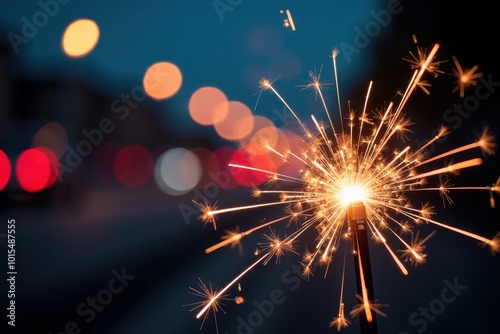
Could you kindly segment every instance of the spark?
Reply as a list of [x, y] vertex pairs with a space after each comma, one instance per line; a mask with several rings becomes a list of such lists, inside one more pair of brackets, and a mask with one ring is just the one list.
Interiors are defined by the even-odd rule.
[[419, 239], [419, 231], [417, 231], [415, 236], [412, 237], [410, 249], [400, 250], [402, 258], [404, 258], [405, 262], [409, 262], [415, 266], [425, 263], [427, 255], [423, 253], [426, 247], [424, 244], [437, 232], [435, 230], [426, 237], [422, 239]]
[[424, 91], [427, 95], [430, 95], [430, 92], [428, 88], [432, 85], [427, 81], [425, 80], [421, 80], [417, 85], [420, 89]]
[[[424, 65], [428, 57], [428, 51], [426, 47], [417, 46], [417, 53], [410, 51], [408, 56], [407, 56], [402, 59], [410, 63], [410, 68], [413, 69], [420, 70]], [[438, 67], [442, 64], [448, 61], [446, 60], [436, 60], [435, 61], [433, 57], [426, 67], [426, 72], [436, 77], [440, 74], [445, 72]]]
[[471, 86], [476, 86], [478, 82], [477, 81], [478, 78], [482, 77], [483, 73], [478, 71], [478, 65], [474, 65], [472, 68], [464, 70], [460, 64], [455, 56], [452, 56], [452, 59], [456, 67], [453, 71], [452, 75], [456, 78], [456, 85], [452, 92], [453, 93], [459, 90], [460, 96], [462, 98], [464, 98], [466, 89]]
[[493, 195], [494, 192], [498, 194], [500, 194], [500, 176], [496, 182], [497, 183], [493, 183], [491, 187], [488, 187], [490, 198], [490, 202], [491, 208], [495, 208], [495, 203]]
[[240, 245], [240, 240], [246, 236], [247, 236], [258, 230], [276, 223], [283, 220], [290, 218], [290, 216], [285, 216], [269, 222], [264, 224], [262, 224], [256, 227], [240, 233], [238, 228], [234, 230], [226, 230], [226, 235], [220, 238], [224, 240], [206, 249], [205, 252], [207, 254], [212, 252], [218, 249], [230, 245], [232, 249], [235, 245]]
[[217, 203], [211, 205], [206, 201], [202, 203], [194, 201], [192, 202], [198, 207], [200, 212], [203, 213], [197, 218], [200, 220], [206, 225], [207, 224], [212, 223], [214, 230], [217, 230], [216, 220], [216, 216], [211, 213], [218, 208]]
[[386, 307], [389, 305], [385, 304], [379, 304], [375, 302], [372, 302], [368, 301], [361, 296], [357, 294], [356, 295], [356, 296], [360, 302], [350, 313], [351, 316], [354, 317], [358, 316], [364, 312], [365, 312], [366, 308], [384, 317], [387, 317], [387, 314], [381, 311], [380, 308], [382, 307]]
[[[426, 261], [425, 246], [435, 231], [420, 240], [417, 229], [420, 224], [427, 223], [476, 240], [493, 253], [500, 253], [500, 233], [490, 239], [445, 223], [435, 219], [432, 206], [426, 203], [417, 208], [408, 197], [418, 191], [435, 191], [451, 204], [450, 190], [475, 190], [487, 192], [492, 196], [500, 193], [500, 179], [491, 186], [459, 187], [452, 184], [448, 176], [484, 163], [481, 157], [459, 156], [470, 151], [479, 151], [484, 155], [494, 154], [495, 139], [486, 127], [474, 142], [428, 157], [425, 150], [442, 137], [449, 135], [450, 130], [443, 125], [434, 137], [417, 149], [403, 144], [413, 124], [403, 111], [409, 99], [418, 88], [428, 87], [423, 78], [426, 73], [436, 76], [444, 72], [438, 68], [444, 61], [434, 60], [440, 45], [436, 43], [431, 49], [417, 48], [417, 54], [410, 53], [410, 67], [413, 71], [406, 88], [394, 101], [372, 112], [369, 107], [371, 92], [377, 89], [374, 81], [368, 84], [359, 115], [349, 105], [345, 116], [342, 111], [336, 66], [338, 50], [334, 49], [332, 55], [340, 126], [325, 102], [319, 73], [310, 72], [310, 82], [304, 87], [314, 89], [319, 98], [327, 120], [323, 122], [319, 116], [311, 115], [313, 131], [308, 128], [270, 80], [261, 79], [259, 96], [264, 91], [270, 91], [292, 114], [304, 135], [305, 148], [297, 153], [293, 147], [281, 150], [262, 144], [268, 153], [284, 159], [286, 164], [297, 167], [301, 172], [292, 175], [244, 165], [230, 164], [232, 168], [246, 169], [266, 174], [273, 187], [265, 189], [254, 187], [251, 191], [252, 197], [259, 199], [260, 203], [221, 208], [205, 203], [201, 206], [201, 220], [214, 226], [216, 217], [232, 212], [243, 212], [265, 208], [282, 208], [283, 213], [277, 219], [257, 221], [243, 230], [228, 230], [222, 241], [206, 249], [207, 254], [223, 247], [239, 245], [243, 238], [266, 227], [270, 229], [254, 254], [259, 258], [239, 274], [205, 304], [196, 317], [202, 317], [219, 298], [257, 265], [266, 264], [274, 257], [278, 263], [285, 254], [302, 254], [302, 274], [309, 278], [316, 263], [322, 264], [326, 276], [337, 250], [344, 246], [344, 263], [338, 312], [329, 325], [339, 330], [349, 324], [344, 313], [345, 255], [351, 246], [351, 252], [360, 252], [355, 242], [346, 242], [353, 237], [346, 217], [354, 202], [361, 201], [366, 209], [367, 233], [387, 250], [389, 257], [404, 276], [409, 274], [404, 262], [408, 262], [412, 265], [422, 264]], [[351, 317], [363, 314], [369, 322], [377, 315], [386, 316], [380, 309], [384, 305], [369, 300], [361, 263], [357, 263], [360, 269], [361, 291], [357, 297], [360, 302], [350, 313]], [[315, 229], [317, 237], [313, 245], [304, 245], [298, 242], [304, 233]], [[457, 65], [459, 72], [469, 76], [467, 84], [472, 86], [477, 78], [476, 68], [464, 71]], [[285, 237], [279, 237], [276, 231], [281, 227], [292, 231]], [[392, 243], [401, 246], [402, 260], [397, 256]], [[439, 178], [438, 186], [426, 185], [434, 178]], [[453, 163], [446, 160], [452, 157], [458, 161]], [[441, 163], [440, 167], [432, 167], [437, 163]]]
[[238, 305], [240, 305], [244, 303], [245, 301], [245, 299], [241, 296], [237, 296], [236, 298], [235, 296], [234, 302]]
[[280, 12], [281, 14], [286, 13], [287, 18], [283, 20], [283, 25], [285, 28], [289, 28], [290, 27], [294, 32], [296, 29], [295, 24], [291, 14], [290, 10], [284, 10], [286, 11], [280, 10]]
[[[429, 53], [426, 47], [417, 46], [417, 54], [409, 50], [409, 55], [402, 59], [410, 63], [410, 68], [418, 71], [422, 71], [430, 74], [435, 77], [445, 72], [439, 68], [444, 63], [448, 60], [435, 60], [435, 46]], [[415, 81], [415, 85], [418, 87], [428, 95], [430, 95], [429, 89], [431, 85], [428, 81], [419, 78]], [[414, 41], [416, 44], [416, 38], [414, 34]]]
[[276, 257], [276, 263], [279, 263], [280, 258], [284, 255], [289, 252], [294, 252], [293, 247], [293, 241], [287, 240], [286, 237], [283, 241], [277, 234], [275, 230], [271, 229], [269, 234], [264, 234], [264, 238], [266, 242], [257, 244], [261, 247], [259, 251], [265, 252], [269, 255], [264, 264], [267, 264], [272, 257]]
[[499, 253], [500, 253], [500, 232], [498, 232], [492, 239], [487, 242], [484, 242], [482, 245], [483, 249], [485, 247], [489, 247], [491, 255], [495, 255]]
[[240, 227], [238, 226], [231, 230], [227, 229], [225, 231], [226, 235], [222, 236], [221, 238], [223, 241], [218, 244], [208, 248], [205, 251], [207, 254], [221, 247], [228, 245], [232, 248], [238, 246], [239, 248], [240, 253], [242, 253], [242, 246], [240, 242], [240, 241], [244, 236], [248, 234], [248, 232], [246, 232], [240, 233]]
[[482, 132], [477, 141], [470, 144], [459, 147], [444, 153], [428, 159], [418, 165], [422, 166], [424, 163], [428, 163], [437, 160], [462, 152], [475, 148], [480, 148], [484, 154], [490, 155], [494, 154], [494, 150], [496, 146], [494, 136], [489, 133], [488, 127], [485, 127]]
[[[222, 307], [225, 304], [221, 301], [228, 300], [229, 294], [219, 293], [216, 288], [212, 287], [211, 283], [208, 284], [208, 287], [199, 277], [199, 289], [189, 287], [190, 293], [191, 294], [203, 299], [201, 301], [185, 305], [188, 306], [193, 306], [190, 310], [191, 312], [200, 308], [206, 309], [210, 309], [213, 315], [216, 328], [216, 333], [219, 333], [218, 326], [216, 318], [216, 314], [219, 310], [225, 313]], [[202, 325], [201, 323], [200, 329], [202, 328], [208, 316], [209, 312], [205, 312], [203, 315]], [[201, 315], [196, 317], [201, 318]]]
[[350, 325], [350, 321], [345, 317], [344, 310], [344, 303], [341, 303], [339, 309], [338, 317], [335, 317], [330, 323], [330, 327], [336, 327], [339, 332], [342, 328], [347, 327]]
[[[203, 318], [206, 319], [208, 310], [211, 309], [215, 317], [215, 312], [219, 309], [221, 304], [219, 300], [224, 300], [229, 295], [224, 293], [250, 270], [264, 260], [269, 255], [265, 254], [235, 278], [227, 285], [219, 291], [211, 289], [209, 286], [210, 290], [205, 291], [202, 286], [203, 292], [198, 296], [205, 297], [205, 300], [199, 303], [194, 309], [201, 308], [201, 309], [196, 316], [197, 319]], [[189, 288], [192, 290], [198, 292], [192, 288]], [[205, 293], [208, 291], [210, 293]]]

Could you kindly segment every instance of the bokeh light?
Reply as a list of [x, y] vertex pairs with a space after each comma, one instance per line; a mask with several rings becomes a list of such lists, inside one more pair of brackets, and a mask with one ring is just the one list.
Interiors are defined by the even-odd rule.
[[145, 73], [143, 79], [143, 87], [148, 96], [156, 100], [161, 100], [169, 98], [176, 94], [181, 87], [183, 79], [181, 71], [175, 64], [168, 62], [157, 62], [149, 67]]
[[192, 95], [189, 102], [189, 113], [194, 121], [201, 125], [213, 125], [223, 120], [227, 115], [229, 108], [228, 100], [223, 92], [217, 88], [206, 86], [208, 87], [203, 87], [195, 91]]
[[254, 117], [253, 115], [253, 125], [252, 130], [248, 135], [244, 137], [239, 140], [240, 147], [249, 147], [250, 143], [250, 142], [255, 134], [257, 132], [263, 128], [273, 126], [273, 122], [271, 120], [264, 116], [259, 115], [255, 115]]
[[69, 57], [76, 58], [85, 56], [93, 50], [99, 39], [100, 33], [98, 25], [93, 21], [89, 19], [79, 19], [69, 24], [63, 34], [62, 41], [62, 46], [63, 50]]
[[[255, 150], [247, 147], [236, 150], [231, 158], [230, 163], [233, 164], [251, 167], [257, 169], [266, 170], [272, 172], [276, 171], [276, 170], [271, 160], [267, 154], [255, 154], [251, 157], [249, 152]], [[248, 187], [253, 187], [259, 185], [268, 179], [269, 173], [267, 173], [255, 170], [245, 169], [234, 167], [230, 167], [230, 170], [233, 177], [238, 184]]]
[[0, 191], [1, 191], [5, 188], [9, 181], [11, 176], [12, 169], [10, 161], [8, 157], [4, 151], [0, 149]]
[[[303, 137], [291, 131], [285, 130], [284, 133], [287, 139], [288, 147], [295, 152], [307, 152], [307, 146], [304, 141]], [[300, 174], [300, 172], [305, 166], [304, 162], [298, 161], [300, 160], [295, 159], [294, 163], [283, 163], [279, 169], [280, 173], [284, 174], [298, 177]]]
[[267, 126], [260, 129], [254, 133], [250, 139], [250, 144], [248, 147], [260, 153], [261, 152], [270, 151], [266, 147], [276, 148], [279, 140], [278, 135], [279, 137], [278, 130], [274, 125], [270, 125], [272, 126]]
[[223, 138], [227, 140], [238, 140], [245, 137], [252, 131], [253, 127], [253, 116], [251, 111], [244, 103], [237, 101], [230, 101], [228, 104], [229, 108], [226, 117], [222, 120], [214, 125], [216, 132]]
[[246, 146], [253, 149], [249, 151], [251, 160], [254, 155], [260, 156], [265, 155], [269, 157], [273, 164], [277, 170], [284, 162], [284, 158], [268, 149], [270, 148], [278, 152], [286, 152], [290, 147], [288, 141], [288, 139], [282, 130], [279, 129], [274, 126], [269, 126], [262, 128], [253, 135], [250, 141], [250, 145]]
[[37, 131], [33, 137], [32, 144], [33, 147], [45, 147], [51, 150], [57, 157], [61, 157], [64, 153], [68, 144], [68, 138], [67, 133], [64, 127], [60, 124], [55, 122], [51, 122], [44, 125]]
[[[256, 169], [269, 171], [272, 172], [276, 172], [277, 170], [276, 166], [271, 158], [268, 154], [254, 154], [248, 156], [250, 160], [251, 166]], [[251, 178], [247, 182], [246, 186], [251, 187], [259, 185], [267, 181], [271, 175], [268, 173], [257, 171], [251, 171]]]
[[159, 189], [164, 192], [171, 195], [181, 195], [187, 193], [197, 185], [202, 175], [202, 166], [196, 154], [187, 149], [178, 147], [179, 148], [172, 148], [161, 155], [156, 161], [154, 173], [156, 183]]
[[271, 160], [274, 168], [278, 169], [285, 161], [281, 156], [270, 151], [267, 147], [271, 148], [279, 152], [284, 152], [290, 148], [287, 136], [281, 129], [275, 127], [272, 121], [266, 117], [257, 115], [253, 117], [254, 120], [253, 129], [249, 135], [239, 141], [241, 149], [246, 150], [251, 161], [255, 155], [257, 159], [261, 159], [260, 155], [267, 155]]
[[34, 147], [44, 153], [48, 160], [50, 165], [50, 175], [46, 185], [45, 188], [49, 188], [55, 184], [59, 176], [60, 170], [60, 166], [59, 159], [54, 152], [50, 149], [46, 147]]
[[131, 145], [121, 148], [116, 154], [113, 165], [116, 178], [119, 182], [128, 187], [135, 188], [143, 185], [151, 178], [153, 171], [154, 161], [152, 156], [146, 148], [140, 145]]
[[51, 156], [46, 155], [49, 151], [48, 149], [32, 148], [24, 151], [18, 157], [16, 164], [16, 174], [19, 185], [24, 190], [32, 193], [37, 192], [51, 185], [54, 179], [55, 172], [50, 160], [54, 159], [55, 155]]

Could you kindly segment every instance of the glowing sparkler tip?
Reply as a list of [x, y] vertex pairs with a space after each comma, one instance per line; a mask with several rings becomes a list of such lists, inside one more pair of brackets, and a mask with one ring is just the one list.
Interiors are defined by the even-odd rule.
[[266, 242], [261, 243], [257, 244], [260, 246], [259, 252], [263, 251], [268, 254], [267, 259], [262, 263], [267, 264], [274, 256], [276, 259], [276, 263], [280, 262], [281, 257], [288, 253], [293, 252], [291, 253], [296, 253], [293, 248], [293, 241], [286, 238], [280, 238], [274, 230], [270, 228], [270, 232], [268, 234], [264, 234], [264, 238]]
[[252, 189], [252, 195], [250, 195], [254, 198], [260, 198], [260, 197], [262, 193], [262, 191], [258, 188], [256, 187]]
[[332, 49], [331, 58], [335, 59], [340, 53], [340, 50], [338, 48], [334, 48]]
[[447, 127], [443, 125], [439, 128], [438, 132], [437, 137], [440, 138], [445, 136], [449, 134], [450, 132], [448, 128], [449, 127]]
[[494, 155], [496, 146], [495, 137], [489, 132], [489, 128], [486, 126], [483, 130], [477, 142], [483, 153], [489, 155]]
[[302, 276], [308, 279], [309, 280], [312, 275], [313, 277], [313, 273], [311, 267], [308, 265], [304, 265], [303, 268], [302, 272]]
[[259, 84], [261, 88], [265, 88], [266, 89], [271, 87], [271, 83], [270, 80], [266, 79], [264, 79], [264, 78], [260, 80]]
[[498, 193], [500, 194], [500, 176], [494, 185], [493, 183], [493, 190]]
[[455, 56], [452, 56], [452, 59], [456, 67], [453, 71], [453, 75], [456, 79], [456, 85], [452, 92], [460, 91], [460, 97], [463, 98], [465, 97], [465, 91], [468, 87], [472, 86], [476, 86], [478, 83], [478, 78], [482, 77], [483, 73], [481, 72], [477, 72], [479, 67], [476, 65], [469, 69], [463, 69]]
[[485, 245], [490, 247], [490, 253], [493, 255], [499, 254], [500, 252], [500, 232], [499, 232]]
[[190, 311], [201, 309], [196, 316], [196, 319], [204, 318], [200, 327], [201, 329], [210, 313], [214, 314], [213, 315], [217, 333], [218, 333], [218, 329], [216, 317], [216, 313], [220, 310], [225, 313], [222, 307], [224, 306], [223, 300], [224, 301], [230, 300], [228, 299], [229, 294], [223, 294], [221, 290], [219, 293], [218, 289], [213, 287], [211, 283], [206, 284], [198, 277], [199, 283], [199, 289], [195, 288], [189, 287], [189, 293], [202, 299], [202, 300], [197, 302], [185, 305], [183, 306], [193, 306]]
[[[417, 70], [424, 69], [429, 73], [435, 77], [445, 72], [438, 67], [442, 64], [448, 61], [446, 60], [434, 60], [434, 56], [429, 57], [433, 50], [439, 47], [439, 44], [436, 44], [430, 54], [426, 47], [417, 46], [417, 52], [416, 54], [410, 51], [408, 56], [402, 59], [410, 63], [410, 68]], [[431, 85], [426, 83], [423, 85], [418, 86], [425, 91], [428, 95], [429, 93], [425, 87]], [[419, 83], [423, 83], [420, 80]]]
[[384, 317], [387, 317], [387, 314], [381, 311], [380, 308], [382, 307], [386, 307], [389, 305], [385, 304], [378, 304], [376, 300], [372, 302], [373, 301], [366, 300], [366, 301], [358, 294], [356, 294], [356, 296], [360, 302], [353, 308], [350, 312], [351, 317], [355, 317], [359, 316], [364, 313], [366, 313], [367, 319], [368, 323], [369, 322], [373, 321], [373, 316], [371, 315], [371, 311], [372, 311]]
[[428, 236], [422, 239], [419, 239], [419, 231], [417, 231], [415, 236], [411, 239], [411, 245], [407, 245], [406, 244], [407, 248], [403, 250], [398, 251], [402, 253], [401, 257], [406, 261], [404, 262], [409, 262], [416, 267], [417, 266], [426, 262], [427, 254], [423, 253], [426, 247], [425, 244], [436, 232], [436, 231], [431, 232]]
[[352, 185], [346, 184], [348, 185], [342, 185], [340, 191], [340, 197], [343, 204], [347, 206], [351, 204], [353, 204], [357, 202], [365, 202], [367, 198], [367, 191], [364, 187], [357, 185]]
[[351, 323], [345, 316], [344, 311], [344, 303], [341, 303], [339, 307], [339, 311], [338, 316], [333, 318], [329, 325], [331, 327], [336, 327], [337, 331], [339, 331], [339, 333], [342, 328], [348, 327]]
[[218, 207], [216, 203], [212, 205], [211, 205], [206, 201], [202, 203], [194, 201], [193, 202], [199, 209], [201, 213], [198, 217], [198, 219], [202, 221], [205, 225], [210, 223], [214, 226], [214, 230], [217, 230], [216, 221], [216, 217], [214, 213], [214, 212]]

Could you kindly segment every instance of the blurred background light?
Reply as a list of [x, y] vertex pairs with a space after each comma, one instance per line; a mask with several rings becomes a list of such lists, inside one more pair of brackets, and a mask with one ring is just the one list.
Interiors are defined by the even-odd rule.
[[222, 91], [215, 87], [202, 87], [195, 91], [191, 96], [188, 107], [190, 115], [194, 121], [201, 125], [213, 125], [223, 120], [227, 115], [229, 109], [229, 105], [226, 96]]
[[171, 62], [157, 62], [149, 67], [145, 73], [143, 79], [143, 86], [148, 96], [156, 100], [161, 100], [169, 98], [176, 94], [182, 86], [182, 74], [179, 68]]
[[[288, 150], [289, 149], [296, 153], [300, 155], [306, 152], [307, 146], [302, 136], [300, 136], [294, 132], [285, 130], [283, 132], [287, 139]], [[301, 170], [305, 167], [304, 163], [295, 158], [293, 163], [285, 162], [281, 165], [280, 169], [280, 173], [292, 176], [299, 176]]]
[[260, 185], [268, 179], [270, 173], [259, 171], [257, 169], [265, 170], [271, 172], [275, 172], [276, 170], [270, 158], [265, 154], [254, 154], [251, 156], [249, 152], [255, 151], [251, 148], [247, 147], [245, 148], [241, 148], [235, 151], [231, 158], [230, 163], [232, 164], [245, 166], [256, 169], [254, 170], [235, 167], [230, 167], [230, 170], [233, 177], [238, 184], [247, 187], [252, 187]]
[[76, 58], [85, 56], [92, 51], [98, 42], [100, 34], [98, 25], [93, 21], [89, 19], [79, 19], [69, 24], [63, 34], [62, 41], [62, 46], [63, 50], [69, 57]]
[[114, 172], [117, 180], [124, 185], [132, 188], [141, 186], [147, 183], [152, 175], [154, 162], [152, 156], [146, 148], [140, 145], [130, 145], [122, 148], [118, 151], [114, 159]]
[[214, 125], [215, 129], [219, 136], [227, 140], [238, 140], [245, 137], [252, 131], [253, 127], [253, 116], [251, 111], [244, 103], [237, 101], [229, 101], [228, 104], [228, 112], [225, 118]]
[[[52, 153], [49, 149], [43, 148], [33, 148], [23, 151], [18, 158], [16, 164], [16, 174], [20, 187], [27, 192], [37, 192], [50, 186], [54, 183], [57, 176], [57, 169], [54, 170], [54, 159], [57, 159], [54, 153]], [[56, 164], [55, 168], [59, 168]]]
[[169, 150], [164, 153], [157, 159], [154, 172], [156, 184], [157, 184], [158, 188], [167, 194], [174, 195], [181, 195], [187, 193], [197, 185], [202, 175], [202, 167], [199, 159], [196, 154], [184, 148], [177, 147]]
[[253, 115], [253, 124], [252, 131], [245, 136], [238, 140], [240, 148], [241, 147], [247, 147], [250, 143], [250, 142], [255, 134], [256, 133], [260, 130], [267, 127], [273, 126], [273, 122], [271, 120], [264, 116], [259, 115], [255, 115], [254, 117]]
[[2, 191], [6, 186], [9, 182], [11, 175], [12, 169], [10, 161], [8, 157], [4, 151], [0, 149], [0, 191]]
[[[288, 149], [290, 149], [287, 137], [282, 131], [274, 126], [269, 126], [262, 128], [253, 135], [250, 141], [250, 146], [257, 150], [256, 152], [248, 152], [254, 155], [265, 155], [269, 157], [273, 164], [277, 170], [284, 162], [284, 158], [280, 154], [284, 153]], [[279, 154], [273, 152], [272, 150], [281, 153]]]

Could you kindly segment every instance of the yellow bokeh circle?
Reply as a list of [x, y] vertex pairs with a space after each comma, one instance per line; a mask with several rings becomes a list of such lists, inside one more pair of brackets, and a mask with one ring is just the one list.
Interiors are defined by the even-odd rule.
[[94, 49], [99, 39], [100, 33], [98, 25], [93, 21], [89, 19], [78, 19], [69, 24], [63, 34], [62, 41], [62, 46], [63, 50], [69, 57], [76, 58], [85, 56]]

